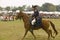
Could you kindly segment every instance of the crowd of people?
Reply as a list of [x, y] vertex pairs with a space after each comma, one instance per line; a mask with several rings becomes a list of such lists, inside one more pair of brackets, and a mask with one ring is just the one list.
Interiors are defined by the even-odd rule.
[[0, 16], [0, 20], [7, 21], [14, 21], [14, 16]]

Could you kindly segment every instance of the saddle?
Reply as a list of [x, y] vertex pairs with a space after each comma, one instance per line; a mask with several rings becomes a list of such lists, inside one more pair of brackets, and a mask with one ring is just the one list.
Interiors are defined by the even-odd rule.
[[36, 19], [36, 21], [33, 26], [31, 23], [33, 19], [31, 16], [30, 21], [30, 25], [34, 27], [40, 27], [42, 24], [42, 18], [38, 16]]

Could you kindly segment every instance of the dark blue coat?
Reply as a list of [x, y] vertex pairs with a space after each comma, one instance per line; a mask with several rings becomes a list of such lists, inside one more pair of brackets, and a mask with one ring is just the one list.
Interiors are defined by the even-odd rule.
[[34, 17], [35, 17], [35, 18], [39, 16], [39, 11], [37, 10], [35, 10], [33, 15], [31, 16]]

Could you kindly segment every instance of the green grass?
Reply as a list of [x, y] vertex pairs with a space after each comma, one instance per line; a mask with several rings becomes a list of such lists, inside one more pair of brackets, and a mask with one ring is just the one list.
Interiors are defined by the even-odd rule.
[[[0, 40], [16, 40], [20, 39], [21, 40], [23, 36], [25, 31], [22, 19], [20, 22], [20, 20], [16, 20], [14, 21], [10, 21], [4, 22], [6, 21], [0, 21]], [[47, 35], [44, 30], [41, 29], [39, 30], [34, 31], [35, 34], [37, 38], [37, 40], [47, 40]], [[50, 20], [55, 24], [56, 28], [57, 29], [59, 33], [54, 40], [60, 40], [60, 19], [48, 19], [46, 20]], [[28, 33], [24, 40], [33, 40], [34, 39], [30, 32], [28, 32]], [[51, 39], [53, 40], [52, 37]]]

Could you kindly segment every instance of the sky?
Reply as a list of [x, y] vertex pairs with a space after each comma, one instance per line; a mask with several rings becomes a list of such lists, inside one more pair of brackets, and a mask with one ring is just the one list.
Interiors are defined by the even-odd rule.
[[32, 6], [33, 5], [37, 5], [42, 6], [42, 4], [47, 3], [51, 3], [55, 5], [59, 5], [60, 4], [60, 0], [0, 0], [0, 5], [1, 7], [12, 6], [16, 6], [16, 7], [25, 5], [29, 6], [28, 5]]

